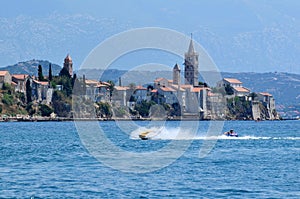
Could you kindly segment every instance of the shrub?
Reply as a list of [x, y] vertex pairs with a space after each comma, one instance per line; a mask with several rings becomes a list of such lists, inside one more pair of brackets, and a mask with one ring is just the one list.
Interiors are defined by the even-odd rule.
[[99, 115], [102, 117], [111, 118], [112, 116], [112, 109], [109, 103], [105, 102], [100, 102], [98, 103], [99, 109]]
[[3, 96], [2, 101], [3, 103], [9, 106], [13, 105], [13, 96], [5, 93]]
[[40, 111], [42, 116], [45, 117], [45, 116], [49, 117], [53, 111], [52, 108], [51, 108], [48, 106], [44, 104], [41, 104], [39, 108]]
[[32, 116], [34, 113], [35, 115], [35, 109], [33, 107], [33, 103], [31, 102], [29, 103], [28, 103], [26, 107], [26, 112], [27, 110], [28, 114]]

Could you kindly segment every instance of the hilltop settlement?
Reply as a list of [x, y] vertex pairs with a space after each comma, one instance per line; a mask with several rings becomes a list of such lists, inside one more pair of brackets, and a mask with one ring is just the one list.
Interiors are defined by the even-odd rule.
[[[244, 87], [241, 81], [234, 78], [226, 77], [217, 82], [216, 87], [210, 87], [204, 82], [199, 82], [198, 61], [199, 54], [195, 51], [192, 38], [187, 51], [184, 56], [184, 72], [177, 63], [173, 68], [173, 79], [167, 79], [163, 77], [154, 79], [152, 84], [144, 85], [136, 85], [132, 83], [128, 85], [121, 85], [121, 76], [118, 82], [87, 79], [85, 76], [79, 77], [73, 72], [73, 64], [71, 56], [68, 54], [64, 60], [63, 67], [58, 75], [53, 75], [51, 65], [49, 64], [48, 76], [43, 76], [42, 66], [38, 65], [38, 76], [27, 74], [10, 74], [9, 71], [0, 71], [0, 121], [7, 121], [17, 120], [24, 121], [55, 120], [90, 119], [108, 120], [113, 119], [176, 119], [209, 120], [275, 120], [280, 118], [275, 109], [275, 101], [271, 93], [264, 92], [256, 93]], [[184, 74], [184, 83], [181, 79], [182, 74]]]

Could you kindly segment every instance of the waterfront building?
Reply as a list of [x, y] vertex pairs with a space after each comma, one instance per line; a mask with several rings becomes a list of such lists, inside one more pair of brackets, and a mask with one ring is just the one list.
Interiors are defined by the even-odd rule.
[[50, 94], [48, 91], [49, 87], [49, 83], [48, 82], [40, 81], [34, 79], [30, 79], [26, 81], [31, 81], [32, 95], [34, 100], [41, 102], [45, 100], [46, 102], [47, 103], [51, 102], [52, 95], [52, 91]]
[[9, 72], [7, 71], [0, 71], [0, 89], [2, 89], [4, 83], [11, 84], [11, 80], [12, 78]]
[[251, 91], [247, 88], [242, 85], [243, 84], [240, 80], [233, 78], [224, 78], [218, 82], [217, 83], [217, 88], [222, 88], [231, 87], [233, 92], [233, 95], [236, 96], [240, 97], [247, 96], [249, 95]]
[[15, 91], [18, 92], [25, 93], [26, 91], [26, 83], [29, 78], [29, 75], [27, 74], [13, 74], [12, 77], [12, 83], [14, 83]]

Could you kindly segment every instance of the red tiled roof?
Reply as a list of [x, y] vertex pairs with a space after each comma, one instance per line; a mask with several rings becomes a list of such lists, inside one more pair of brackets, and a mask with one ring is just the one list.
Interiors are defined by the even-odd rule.
[[85, 82], [87, 84], [98, 84], [100, 82], [95, 80], [90, 80], [86, 79]]
[[[174, 84], [169, 85], [173, 88], [173, 89], [178, 90], [178, 85]], [[182, 88], [180, 88], [180, 91], [186, 91]]]
[[242, 84], [242, 82], [237, 79], [231, 78], [224, 78], [224, 80], [230, 83], [237, 84]]
[[269, 93], [265, 92], [260, 92], [262, 93], [258, 93], [264, 96], [273, 96]]
[[185, 89], [189, 89], [193, 87], [192, 85], [184, 84], [180, 86], [181, 88]]
[[28, 76], [27, 74], [13, 74], [12, 76], [13, 78], [21, 80], [25, 80]]
[[99, 87], [97, 88], [102, 87], [108, 87], [108, 85], [100, 83], [99, 84], [98, 83], [96, 87]]
[[152, 93], [156, 93], [157, 91], [157, 89], [154, 89], [150, 92]]
[[111, 84], [107, 82], [101, 81], [100, 83], [105, 85], [110, 86]]
[[35, 83], [46, 86], [48, 85], [48, 82], [39, 81], [37, 80], [33, 80]]
[[250, 92], [250, 90], [244, 87], [234, 87], [232, 88], [238, 92]]
[[165, 92], [175, 92], [175, 90], [169, 87], [160, 87], [161, 90]]
[[136, 86], [135, 90], [146, 90], [148, 89], [142, 86]]
[[0, 76], [5, 76], [8, 72], [9, 71], [0, 71]]
[[125, 90], [129, 89], [129, 87], [117, 86], [115, 86], [114, 89], [120, 91], [127, 91]]
[[192, 92], [199, 92], [203, 90], [212, 90], [210, 88], [204, 87], [194, 87], [192, 90]]

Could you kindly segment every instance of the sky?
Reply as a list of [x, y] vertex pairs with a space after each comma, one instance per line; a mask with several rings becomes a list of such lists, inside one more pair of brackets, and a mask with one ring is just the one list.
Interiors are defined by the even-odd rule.
[[[300, 1], [296, 0], [222, 0], [163, 0], [126, 0], [112, 0], [108, 1], [98, 0], [12, 0], [0, 2], [0, 17], [1, 21], [10, 20], [15, 23], [20, 16], [26, 16], [36, 21], [43, 20], [48, 17], [55, 14], [66, 16], [87, 15], [99, 20], [106, 19], [113, 19], [118, 27], [110, 33], [114, 34], [131, 28], [150, 27], [160, 27], [173, 29], [187, 35], [194, 34], [194, 39], [204, 47], [223, 71], [251, 71], [279, 71], [300, 73], [297, 56], [300, 50], [297, 44], [292, 44], [299, 41], [300, 33]], [[105, 30], [106, 34], [98, 37], [94, 42], [87, 39], [84, 43], [89, 43], [89, 45], [82, 45], [83, 49], [71, 51], [78, 66], [93, 48], [109, 36], [110, 31]], [[22, 54], [23, 44], [15, 49], [13, 53], [20, 54], [16, 60], [6, 59], [0, 62], [2, 66], [35, 57], [33, 53]], [[61, 60], [65, 53], [60, 57], [51, 51], [47, 53], [48, 57], [41, 53], [36, 53], [36, 58], [50, 59], [60, 64]], [[18, 45], [19, 39], [12, 36], [0, 37], [0, 41], [8, 43], [5, 48]], [[42, 49], [46, 46], [51, 46], [49, 37], [45, 44], [36, 45]], [[265, 60], [262, 56], [258, 59], [254, 56], [258, 56], [266, 51], [272, 51], [267, 54]], [[283, 42], [272, 47], [273, 40], [266, 38], [274, 35], [274, 42]], [[281, 55], [287, 49], [291, 50], [290, 55]], [[13, 26], [16, 32], [23, 31], [18, 26]], [[69, 46], [61, 52], [69, 51], [75, 47]], [[286, 37], [288, 41], [281, 41], [279, 37]], [[250, 54], [243, 49], [249, 46]], [[248, 64], [247, 68], [241, 66], [243, 62]], [[255, 60], [261, 61], [256, 68]], [[268, 34], [270, 30], [276, 32]], [[279, 55], [280, 60], [275, 62]], [[128, 64], [132, 64], [128, 58]], [[179, 61], [173, 60], [169, 63]], [[285, 43], [290, 43], [286, 47]], [[23, 45], [31, 45], [27, 43]]]

